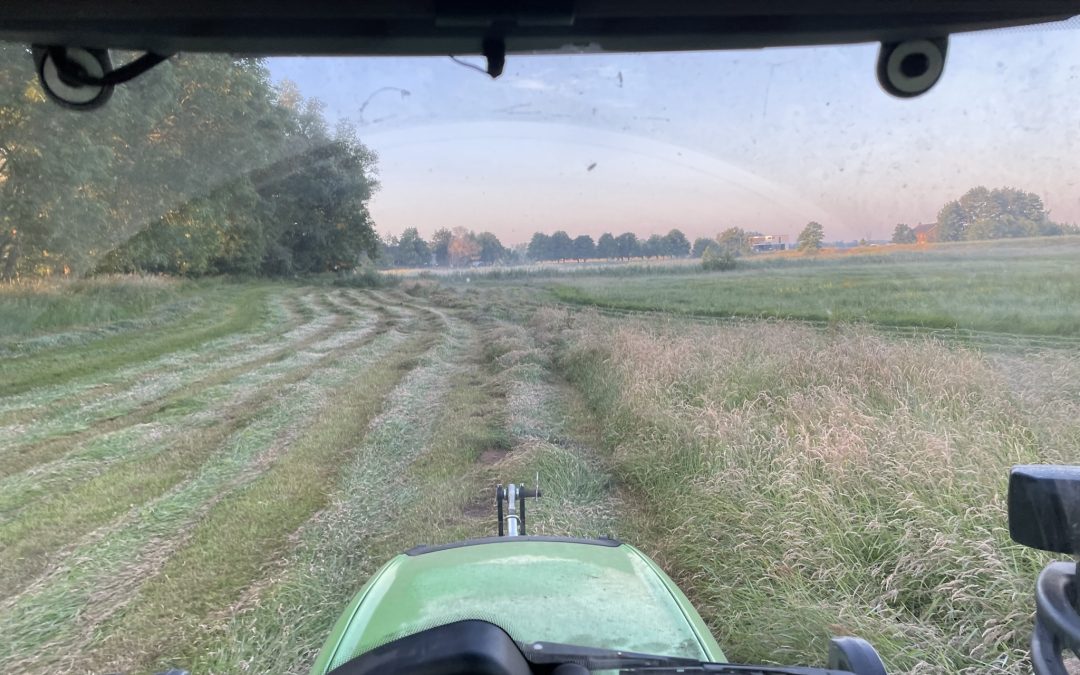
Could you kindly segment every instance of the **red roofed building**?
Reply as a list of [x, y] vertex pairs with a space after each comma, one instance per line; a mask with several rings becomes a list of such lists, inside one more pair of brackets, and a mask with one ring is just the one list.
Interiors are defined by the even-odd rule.
[[938, 232], [938, 224], [936, 223], [920, 224], [913, 228], [917, 243], [924, 244], [938, 241], [937, 230]]

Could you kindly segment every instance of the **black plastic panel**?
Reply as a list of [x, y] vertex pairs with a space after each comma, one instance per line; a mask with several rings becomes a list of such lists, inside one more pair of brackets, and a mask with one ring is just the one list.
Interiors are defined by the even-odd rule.
[[531, 675], [530, 666], [518, 647], [506, 632], [493, 624], [481, 621], [461, 621], [432, 629], [396, 640], [361, 655], [332, 670], [329, 675], [372, 675], [392, 673], [398, 675]]
[[1071, 554], [1080, 552], [1080, 467], [1074, 466], [1039, 465], [1022, 465], [1013, 467], [1010, 475], [1008, 501], [1009, 527], [1011, 538], [1018, 543], [1038, 549], [1060, 553]]
[[943, 36], [957, 32], [1058, 20], [1080, 13], [1080, 4], [1074, 0], [909, 0], [886, 2], [859, 0], [755, 0], [744, 2], [697, 0], [372, 0], [357, 3], [334, 0], [268, 0], [257, 3], [222, 2], [218, 0], [140, 0], [5, 0], [0, 3], [0, 39], [26, 43], [145, 50], [167, 53], [200, 51], [269, 54], [419, 54], [434, 55], [479, 53], [485, 37], [505, 38], [509, 54], [537, 51], [640, 51], [753, 48], [774, 46], [890, 41]]

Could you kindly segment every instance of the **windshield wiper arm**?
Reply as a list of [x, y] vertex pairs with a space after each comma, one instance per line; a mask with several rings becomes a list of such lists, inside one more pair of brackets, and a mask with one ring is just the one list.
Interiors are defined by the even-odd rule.
[[620, 672], [659, 675], [666, 673], [702, 673], [716, 675], [851, 675], [850, 671], [843, 671], [811, 667], [755, 665], [741, 664], [703, 663], [699, 662], [696, 666], [688, 666], [629, 667], [619, 666]]
[[647, 673], [655, 675], [666, 673], [707, 673], [715, 675], [851, 675], [848, 671], [803, 667], [707, 663], [685, 657], [666, 656], [546, 642], [529, 642], [520, 645], [528, 661], [537, 664], [577, 663], [590, 670], [616, 670], [629, 673]]
[[530, 642], [519, 644], [528, 661], [537, 664], [577, 663], [591, 670], [623, 670], [634, 667], [690, 668], [701, 665], [700, 661], [691, 658], [654, 655], [609, 649], [547, 642]]

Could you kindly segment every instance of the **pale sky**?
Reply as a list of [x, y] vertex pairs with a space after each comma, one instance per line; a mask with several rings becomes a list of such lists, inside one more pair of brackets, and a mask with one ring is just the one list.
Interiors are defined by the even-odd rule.
[[1055, 220], [1080, 223], [1080, 27], [1074, 20], [1068, 28], [1022, 29], [952, 37], [943, 79], [923, 97], [901, 101], [882, 92], [875, 79], [876, 45], [700, 53], [509, 56], [505, 74], [497, 81], [445, 58], [295, 58], [270, 60], [272, 77], [295, 80], [304, 94], [324, 100], [329, 117], [352, 119], [363, 141], [378, 154], [380, 189], [370, 206], [380, 234], [394, 234], [414, 226], [426, 237], [442, 226], [494, 231], [507, 245], [527, 240], [534, 231], [567, 230], [571, 235], [631, 231], [646, 235], [679, 227], [690, 237], [711, 236], [729, 226], [793, 235], [810, 219], [824, 223], [827, 239], [888, 238], [895, 223], [929, 222], [943, 203], [976, 185], [1017, 187], [1041, 194]]

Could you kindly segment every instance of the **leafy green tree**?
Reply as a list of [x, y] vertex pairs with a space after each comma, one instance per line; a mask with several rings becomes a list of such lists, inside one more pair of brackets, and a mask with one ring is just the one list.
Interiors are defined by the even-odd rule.
[[742, 229], [737, 227], [731, 227], [726, 229], [717, 236], [716, 241], [717, 250], [721, 253], [729, 253], [734, 257], [750, 254], [749, 234]]
[[1035, 236], [1051, 236], [1064, 232], [1062, 226], [1051, 221], [1040, 197], [1036, 194], [1009, 187], [990, 189], [980, 186], [971, 189], [958, 199], [945, 204], [938, 215], [937, 239], [944, 241], [975, 240]]
[[34, 79], [24, 47], [0, 46], [0, 250], [0, 274], [77, 274], [93, 270], [138, 270], [190, 275], [217, 273], [276, 274], [348, 268], [380, 248], [365, 205], [378, 185], [373, 178], [375, 158], [346, 125], [329, 132], [318, 100], [304, 100], [293, 87], [274, 88], [262, 60], [221, 56], [182, 54], [116, 91], [111, 107], [73, 122], [70, 113], [47, 101]]
[[969, 215], [957, 200], [945, 204], [939, 212], [937, 219], [937, 239], [941, 241], [959, 241], [966, 238], [966, 231], [970, 221]]
[[504, 260], [508, 254], [507, 250], [493, 233], [487, 232], [483, 232], [476, 236], [476, 240], [480, 248], [479, 255], [479, 259], [482, 263], [490, 265]]
[[619, 247], [614, 236], [610, 233], [603, 233], [597, 241], [596, 248], [596, 256], [600, 258], [611, 259], [615, 258], [619, 256]]
[[572, 240], [565, 231], [560, 230], [553, 233], [550, 239], [550, 251], [551, 259], [558, 260], [564, 260], [574, 258], [574, 250]]
[[401, 261], [403, 265], [408, 266], [419, 267], [429, 265], [431, 261], [431, 250], [428, 244], [419, 234], [417, 228], [407, 228], [402, 234], [399, 240], [399, 247], [402, 253], [402, 257]]
[[661, 235], [653, 234], [648, 239], [641, 243], [640, 249], [640, 253], [643, 257], [650, 258], [666, 255], [665, 241]]
[[797, 244], [798, 250], [808, 252], [814, 252], [820, 249], [824, 238], [824, 233], [823, 226], [815, 221], [811, 221], [800, 233], [798, 237]]
[[916, 242], [916, 235], [914, 231], [908, 224], [896, 224], [892, 237], [892, 242], [898, 244], [908, 244]]
[[587, 235], [580, 235], [573, 239], [572, 245], [573, 257], [577, 260], [582, 261], [590, 259], [596, 256], [596, 247], [591, 236]]
[[554, 259], [550, 236], [541, 232], [536, 232], [532, 237], [528, 246], [527, 251], [528, 257], [534, 261], [545, 261]]
[[262, 184], [259, 189], [271, 207], [274, 220], [285, 225], [277, 241], [292, 254], [289, 272], [320, 272], [352, 269], [358, 264], [362, 255], [377, 256], [378, 243], [366, 204], [371, 197], [373, 185], [369, 176], [374, 168], [375, 156], [360, 143], [350, 127], [341, 126], [332, 137], [314, 138], [303, 155], [288, 158], [289, 166], [281, 175]]
[[685, 257], [690, 253], [691, 245], [684, 233], [677, 229], [672, 229], [668, 234], [664, 236], [664, 244], [663, 248], [665, 254], [674, 257]]
[[635, 234], [630, 232], [626, 232], [616, 237], [617, 257], [624, 259], [629, 259], [641, 255], [641, 246]]
[[716, 241], [708, 238], [697, 238], [693, 243], [691, 251], [691, 256], [695, 258], [700, 258], [708, 247], [716, 245]]
[[436, 265], [444, 267], [450, 265], [449, 249], [453, 236], [452, 232], [445, 228], [441, 228], [434, 233], [432, 237], [431, 246], [436, 261]]
[[737, 265], [735, 257], [730, 251], [722, 251], [714, 246], [708, 246], [703, 253], [701, 265], [703, 270], [708, 271], [728, 271], [734, 269]]

